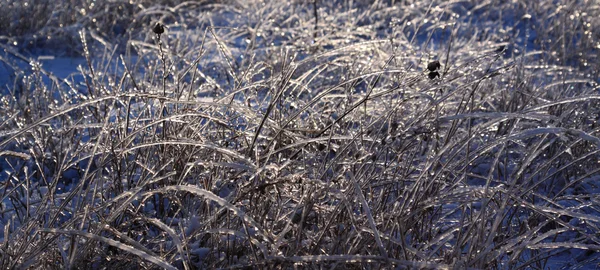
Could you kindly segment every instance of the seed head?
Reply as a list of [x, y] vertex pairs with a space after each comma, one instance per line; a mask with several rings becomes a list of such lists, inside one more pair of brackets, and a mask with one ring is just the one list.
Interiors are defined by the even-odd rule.
[[433, 80], [434, 78], [435, 80], [435, 78], [440, 76], [438, 72], [437, 71], [433, 71], [429, 73], [428, 76], [429, 78]]
[[498, 53], [502, 53], [506, 50], [506, 46], [505, 45], [501, 45], [494, 51]]
[[391, 125], [391, 133], [392, 133], [396, 132], [397, 128], [398, 130], [399, 124], [398, 122], [392, 122]]
[[434, 62], [430, 62], [427, 66], [427, 69], [432, 72], [433, 72], [440, 68], [441, 66], [440, 62], [438, 61], [432, 61]]
[[164, 26], [161, 24], [157, 22], [153, 28], [154, 29], [152, 29], [154, 33], [159, 35], [164, 33]]
[[326, 146], [325, 144], [319, 143], [318, 145], [317, 143], [317, 148], [320, 152], [321, 151], [325, 150]]

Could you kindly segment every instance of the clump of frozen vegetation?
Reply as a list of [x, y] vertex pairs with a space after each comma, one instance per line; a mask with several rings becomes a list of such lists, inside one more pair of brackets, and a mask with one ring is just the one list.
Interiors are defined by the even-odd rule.
[[[243, 267], [270, 268], [433, 268], [530, 269], [598, 267], [600, 245], [600, 99], [599, 91], [600, 5], [597, 1], [442, 1], [347, 1], [200, 1], [134, 0], [98, 1], [0, 0], [0, 62], [8, 73], [0, 103], [0, 268], [152, 268], [179, 269]], [[40, 55], [84, 57], [78, 73], [63, 79], [38, 59]]]

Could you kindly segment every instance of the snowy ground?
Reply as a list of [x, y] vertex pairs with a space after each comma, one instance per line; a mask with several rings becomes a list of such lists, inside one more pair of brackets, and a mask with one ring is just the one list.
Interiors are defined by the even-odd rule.
[[[600, 97], [599, 93], [600, 5], [595, 1], [372, 1], [350, 0], [324, 1], [188, 1], [172, 0], [98, 1], [0, 0], [0, 9], [7, 12], [0, 19], [0, 166], [0, 261], [3, 268], [179, 268], [320, 268], [597, 269], [600, 265]], [[152, 32], [156, 23], [166, 26], [162, 35]]]

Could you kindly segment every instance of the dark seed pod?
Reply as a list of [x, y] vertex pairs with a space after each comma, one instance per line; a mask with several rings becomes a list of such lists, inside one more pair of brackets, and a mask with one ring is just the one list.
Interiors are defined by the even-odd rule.
[[392, 133], [396, 132], [396, 131], [399, 126], [400, 125], [396, 122], [392, 122], [391, 125], [391, 131]]
[[429, 78], [433, 80], [434, 78], [435, 80], [435, 78], [440, 76], [438, 72], [436, 71], [432, 71], [434, 72], [430, 72], [428, 75]]
[[500, 53], [504, 52], [506, 48], [506, 46], [504, 45], [502, 45], [498, 47], [495, 51], [495, 52]]
[[292, 223], [297, 224], [301, 221], [302, 214], [302, 210], [301, 209], [297, 211], [296, 211], [292, 217]]
[[320, 152], [321, 151], [325, 150], [326, 146], [325, 144], [319, 143], [318, 145], [317, 143], [317, 148]]
[[430, 62], [427, 66], [427, 69], [432, 72], [435, 71], [441, 67], [441, 65], [439, 61], [432, 61], [434, 62]]
[[164, 33], [164, 26], [162, 24], [158, 23], [156, 23], [152, 30], [153, 30], [154, 33], [159, 35]]

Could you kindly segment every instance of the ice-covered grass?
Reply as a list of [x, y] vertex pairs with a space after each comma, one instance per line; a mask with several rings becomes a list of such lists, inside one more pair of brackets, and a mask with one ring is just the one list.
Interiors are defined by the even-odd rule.
[[[598, 267], [600, 246], [600, 98], [599, 91], [600, 5], [594, 1], [352, 1], [147, 1], [22, 1], [0, 0], [0, 7], [7, 16], [0, 16], [0, 61], [5, 72], [0, 103], [0, 262], [3, 268], [182, 268], [400, 268], [545, 269]], [[75, 57], [72, 77], [52, 67], [47, 55]], [[156, 22], [166, 25], [161, 36], [151, 31]], [[435, 60], [442, 66], [433, 72], [426, 69]]]

